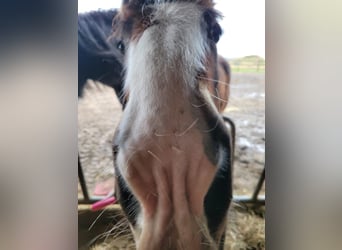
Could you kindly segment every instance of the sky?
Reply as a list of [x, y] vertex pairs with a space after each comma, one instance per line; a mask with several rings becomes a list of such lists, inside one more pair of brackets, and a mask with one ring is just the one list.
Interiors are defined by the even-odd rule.
[[[216, 8], [225, 16], [219, 22], [224, 32], [220, 39], [217, 46], [218, 48], [218, 53], [227, 58], [234, 58], [252, 55], [257, 55], [265, 58], [265, 0], [216, 0]], [[119, 8], [122, 0], [78, 0], [78, 12], [80, 13], [100, 9]]]

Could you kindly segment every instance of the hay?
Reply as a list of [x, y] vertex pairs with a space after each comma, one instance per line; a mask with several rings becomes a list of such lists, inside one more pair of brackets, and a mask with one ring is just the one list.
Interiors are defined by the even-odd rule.
[[[248, 209], [241, 207], [237, 204], [233, 204], [229, 212], [228, 221], [228, 228], [226, 234], [225, 250], [255, 249], [265, 249], [265, 235], [264, 210], [258, 211], [258, 214], [253, 210]], [[120, 250], [134, 250], [135, 247], [132, 235], [128, 228], [126, 219], [123, 216], [118, 209], [116, 211], [120, 217], [119, 221], [114, 224], [110, 229], [107, 229], [101, 234], [96, 243], [89, 249], [94, 250], [111, 250], [115, 249]]]

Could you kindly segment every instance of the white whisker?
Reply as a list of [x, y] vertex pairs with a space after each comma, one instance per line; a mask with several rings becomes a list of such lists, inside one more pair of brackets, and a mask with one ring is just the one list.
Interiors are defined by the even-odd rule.
[[219, 123], [220, 119], [219, 115], [216, 122], [216, 123], [214, 127], [208, 130], [203, 130], [203, 132], [208, 132], [208, 133], [216, 129]]
[[218, 80], [213, 79], [199, 76], [197, 76], [197, 78], [205, 80], [209, 80], [210, 81], [219, 83], [229, 86], [231, 86], [230, 83], [225, 82]]
[[88, 231], [90, 231], [101, 216], [102, 216], [105, 211], [105, 209], [103, 209], [103, 211], [98, 215], [94, 221], [90, 226], [88, 229]]
[[130, 165], [129, 164], [129, 162], [138, 151], [139, 150], [137, 150], [133, 152], [128, 158], [126, 162], [126, 166]]
[[233, 84], [218, 80], [210, 78], [203, 77], [199, 76], [197, 76], [197, 78], [210, 81], [213, 82], [221, 83], [221, 84], [229, 86], [229, 88], [237, 88], [239, 87]]
[[155, 132], [154, 135], [158, 137], [164, 137], [173, 136], [173, 134], [159, 134]]
[[182, 136], [186, 134], [191, 128], [195, 126], [199, 119], [198, 117], [186, 130], [179, 134], [176, 133], [175, 136]]
[[162, 164], [162, 162], [160, 158], [151, 151], [149, 149], [147, 152], [154, 158]]
[[218, 100], [223, 102], [227, 103], [229, 102], [225, 100], [214, 95], [210, 93], [210, 94], [213, 98], [218, 99]]
[[192, 106], [196, 108], [199, 108], [207, 105], [209, 104], [205, 102], [205, 103], [199, 105], [193, 104], [191, 103]]

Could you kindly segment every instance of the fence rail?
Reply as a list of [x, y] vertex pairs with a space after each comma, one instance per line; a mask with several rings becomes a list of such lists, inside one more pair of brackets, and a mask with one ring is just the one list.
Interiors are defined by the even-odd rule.
[[228, 60], [229, 63], [233, 72], [242, 72], [251, 73], [249, 72], [264, 73], [265, 71], [265, 60], [263, 59], [264, 58], [251, 56], [252, 57], [247, 57], [235, 59]]

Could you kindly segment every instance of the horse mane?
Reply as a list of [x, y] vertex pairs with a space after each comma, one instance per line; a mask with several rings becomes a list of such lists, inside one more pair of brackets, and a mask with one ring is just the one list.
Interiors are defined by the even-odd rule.
[[112, 22], [113, 18], [117, 15], [118, 12], [115, 8], [110, 10], [105, 10], [93, 11], [81, 14], [78, 15], [78, 45], [89, 53], [95, 56], [100, 56], [106, 58], [116, 58], [121, 56], [118, 51], [115, 44], [111, 43], [109, 39], [112, 29]]

